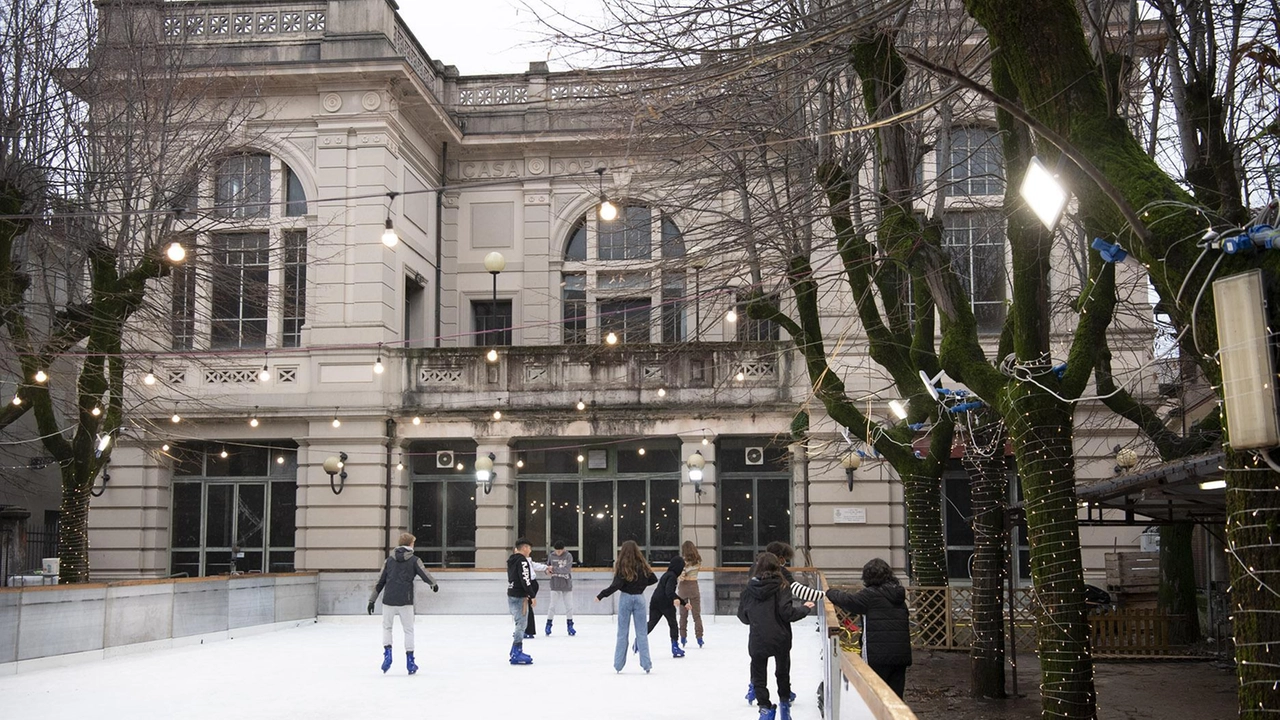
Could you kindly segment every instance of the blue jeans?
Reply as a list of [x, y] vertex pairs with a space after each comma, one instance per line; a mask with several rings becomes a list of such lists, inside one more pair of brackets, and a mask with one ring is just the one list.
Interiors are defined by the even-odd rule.
[[528, 616], [528, 611], [525, 598], [508, 597], [508, 605], [510, 614], [514, 623], [513, 640], [513, 644], [519, 645], [523, 642]]
[[646, 604], [643, 594], [620, 593], [618, 608], [618, 623], [614, 662], [615, 670], [620, 672], [624, 668], [629, 648], [629, 624], [634, 627], [640, 658], [641, 668], [648, 672], [652, 666], [650, 655], [646, 623]]

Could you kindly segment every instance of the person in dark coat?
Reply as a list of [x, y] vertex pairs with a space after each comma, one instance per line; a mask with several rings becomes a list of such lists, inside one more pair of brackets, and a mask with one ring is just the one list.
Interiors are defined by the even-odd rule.
[[681, 574], [684, 570], [685, 564], [682, 557], [678, 556], [670, 561], [667, 571], [661, 576], [650, 599], [647, 629], [647, 635], [651, 633], [661, 619], [665, 617], [669, 628], [673, 658], [682, 658], [685, 654], [679, 643], [679, 628], [676, 616], [676, 609], [683, 605], [687, 605], [689, 601], [677, 595], [677, 585]]
[[414, 620], [415, 616], [414, 593], [414, 578], [421, 578], [434, 592], [438, 592], [438, 585], [427, 571], [423, 562], [414, 553], [415, 536], [407, 532], [400, 535], [399, 544], [387, 559], [367, 605], [367, 613], [373, 615], [376, 599], [381, 593], [383, 602], [382, 617], [384, 655], [381, 668], [384, 673], [388, 671], [392, 663], [392, 636], [394, 619], [398, 616], [402, 627], [406, 649], [406, 665], [410, 676], [418, 670], [414, 657], [415, 647]]
[[[758, 557], [753, 570], [753, 575], [741, 595], [737, 615], [741, 622], [750, 626], [748, 649], [750, 657], [750, 672], [752, 687], [761, 720], [790, 720], [790, 652], [792, 645], [792, 632], [790, 624], [807, 616], [814, 603], [806, 602], [802, 605], [794, 602], [790, 589], [785, 583], [781, 571], [781, 563], [776, 555], [766, 552]], [[771, 703], [767, 683], [767, 666], [770, 658], [774, 659], [779, 703], [775, 706]]]
[[[876, 557], [865, 564], [862, 571], [863, 589], [855, 593], [832, 588], [826, 592], [826, 599], [850, 615], [863, 616], [862, 656], [869, 666], [902, 698], [904, 692], [906, 668], [912, 664], [909, 615], [905, 602], [906, 594], [887, 562]], [[821, 592], [798, 584], [791, 586], [797, 597], [821, 596]]]

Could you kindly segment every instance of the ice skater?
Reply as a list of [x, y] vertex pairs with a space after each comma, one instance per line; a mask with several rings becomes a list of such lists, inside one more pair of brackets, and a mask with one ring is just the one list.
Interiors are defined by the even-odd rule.
[[[802, 605], [793, 602], [790, 587], [784, 583], [779, 560], [773, 553], [765, 552], [759, 556], [752, 570], [753, 576], [741, 595], [737, 615], [741, 622], [750, 626], [748, 649], [750, 657], [750, 674], [755, 698], [758, 704], [760, 720], [790, 720], [790, 708], [792, 697], [790, 683], [790, 653], [792, 645], [791, 624], [807, 616], [814, 603], [806, 602]], [[778, 705], [771, 704], [767, 680], [768, 660], [774, 659], [777, 684]]]
[[406, 532], [399, 536], [399, 546], [395, 548], [385, 562], [379, 578], [367, 604], [367, 612], [372, 616], [379, 593], [383, 593], [382, 621], [384, 654], [381, 669], [385, 674], [392, 665], [392, 635], [395, 616], [399, 616], [404, 638], [408, 674], [413, 675], [418, 669], [414, 657], [415, 646], [414, 635], [415, 610], [414, 603], [414, 578], [419, 577], [430, 586], [433, 592], [438, 592], [438, 585], [427, 571], [421, 559], [414, 555], [415, 536]]
[[618, 609], [618, 620], [614, 662], [615, 670], [620, 673], [625, 665], [629, 643], [629, 624], [634, 626], [637, 639], [636, 644], [642, 669], [648, 674], [652, 667], [647, 635], [644, 630], [646, 621], [643, 592], [647, 586], [657, 583], [657, 579], [635, 542], [627, 539], [621, 546], [614, 567], [613, 582], [596, 596], [597, 603], [617, 591], [621, 591]]
[[697, 645], [701, 648], [704, 644], [703, 635], [703, 626], [700, 610], [700, 592], [697, 577], [701, 567], [702, 559], [695, 544], [691, 541], [685, 541], [681, 547], [681, 554], [686, 568], [681, 572], [676, 595], [689, 601], [679, 609], [679, 628], [680, 642], [683, 647], [687, 644], [688, 617], [692, 614]]
[[529, 611], [536, 605], [537, 584], [533, 577], [533, 571], [529, 558], [531, 551], [531, 542], [525, 538], [519, 538], [514, 545], [514, 553], [507, 559], [507, 569], [508, 585], [507, 591], [508, 607], [513, 623], [513, 643], [510, 651], [509, 660], [512, 665], [532, 665], [533, 659], [522, 651]]
[[557, 540], [553, 547], [553, 552], [548, 555], [546, 564], [551, 594], [544, 633], [549, 636], [552, 631], [558, 601], [562, 608], [566, 618], [567, 635], [576, 636], [573, 617], [572, 572], [574, 561], [573, 554], [567, 551], [563, 542]]
[[676, 615], [677, 608], [687, 605], [688, 601], [676, 594], [679, 576], [684, 569], [684, 560], [679, 555], [670, 561], [668, 568], [661, 577], [650, 599], [648, 620], [646, 634], [650, 634], [661, 619], [665, 618], [668, 625], [673, 658], [682, 658], [685, 654], [679, 643], [678, 626]]

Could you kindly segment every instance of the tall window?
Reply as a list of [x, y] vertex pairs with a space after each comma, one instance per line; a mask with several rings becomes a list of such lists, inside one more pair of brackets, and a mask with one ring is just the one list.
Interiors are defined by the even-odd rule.
[[269, 240], [267, 233], [238, 233], [213, 236], [211, 244], [212, 302], [211, 335], [211, 348], [248, 347], [265, 347], [267, 331], [267, 299], [270, 263]]
[[196, 577], [241, 572], [290, 572], [294, 570], [296, 519], [296, 448], [267, 442], [254, 447], [224, 446], [213, 443], [190, 443], [174, 447], [170, 573]]
[[[684, 268], [665, 261], [683, 258], [685, 254], [683, 237], [671, 219], [646, 206], [629, 203], [621, 208], [618, 218], [612, 221], [600, 221], [594, 212], [587, 212], [573, 225], [564, 243], [562, 285], [562, 343], [585, 344], [594, 327], [600, 341], [610, 332], [616, 333], [622, 342], [678, 342], [686, 340], [689, 308], [681, 301], [685, 293]], [[655, 307], [662, 308], [657, 315], [652, 311]]]
[[999, 137], [993, 130], [979, 127], [952, 128], [950, 142], [950, 162], [943, 165], [949, 169], [948, 174], [947, 192], [956, 196], [995, 195], [1004, 193], [1003, 164]]
[[306, 216], [308, 207], [306, 196], [301, 180], [292, 169], [286, 166], [285, 171], [286, 182], [285, 203], [285, 216], [291, 217]]
[[476, 346], [492, 347], [497, 346], [507, 346], [512, 344], [513, 313], [511, 300], [485, 301], [474, 300], [472, 304], [474, 338]]
[[718, 487], [717, 491], [720, 504], [720, 524], [721, 562], [725, 565], [750, 565], [771, 541], [792, 542], [791, 508], [791, 478], [786, 447], [770, 445], [768, 438], [727, 438], [721, 440], [717, 448]]
[[476, 506], [474, 470], [475, 448], [459, 449], [445, 443], [418, 442], [410, 447], [412, 495], [411, 528], [416, 537], [415, 554], [431, 567], [475, 567]]
[[987, 333], [999, 333], [1004, 320], [1006, 309], [1005, 281], [1004, 222], [1001, 213], [980, 211], [952, 211], [944, 214], [943, 248], [951, 256], [953, 268], [959, 276], [963, 287], [969, 296], [979, 331]]
[[270, 214], [271, 190], [270, 156], [263, 154], [238, 154], [224, 158], [217, 163], [215, 174], [215, 207], [221, 217], [248, 219], [267, 218]]
[[172, 292], [171, 301], [171, 322], [172, 350], [190, 350], [194, 348], [196, 335], [195, 326], [196, 274], [193, 255], [189, 255], [185, 264], [174, 266], [171, 271]]
[[581, 463], [577, 459], [578, 451], [530, 444], [516, 450], [522, 465], [518, 480], [518, 534], [529, 538], [536, 549], [548, 547], [561, 540], [584, 567], [609, 567], [613, 562], [617, 547], [626, 540], [635, 540], [651, 563], [662, 563], [677, 555], [680, 542], [679, 495], [680, 471], [679, 442], [674, 440], [652, 439], [644, 443], [585, 449]]
[[299, 347], [301, 343], [301, 329], [305, 322], [306, 294], [307, 234], [305, 230], [290, 230], [283, 233], [284, 248], [283, 309], [283, 323], [281, 341], [282, 347]]

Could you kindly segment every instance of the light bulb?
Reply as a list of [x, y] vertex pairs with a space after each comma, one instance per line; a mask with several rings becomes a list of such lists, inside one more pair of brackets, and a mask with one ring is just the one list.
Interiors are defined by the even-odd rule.
[[380, 357], [376, 361], [374, 365], [373, 370], [375, 374], [383, 374], [385, 369]]
[[153, 373], [149, 372], [143, 378], [143, 384], [150, 386], [154, 385], [156, 382], [156, 378]]
[[502, 417], [502, 412], [499, 410], [495, 410], [492, 415], [493, 419], [496, 420], [500, 420]]
[[224, 449], [223, 448], [219, 454], [220, 458], [225, 459], [229, 456], [228, 452]]
[[285, 460], [284, 456], [277, 456], [276, 461], [277, 465], [283, 465], [285, 461]]
[[643, 456], [646, 454], [646, 450], [643, 448], [639, 448], [637, 452], [638, 452], [638, 455]]
[[608, 200], [602, 198], [599, 209], [599, 216], [601, 220], [608, 221], [612, 221], [616, 219], [618, 215], [617, 206]]
[[45, 383], [48, 379], [48, 375], [42, 368], [35, 373], [34, 378], [35, 383]]
[[518, 459], [516, 462], [516, 467], [518, 468], [522, 468], [524, 467], [524, 463], [522, 459]]
[[268, 366], [264, 363], [263, 368], [259, 371], [258, 375], [258, 379], [260, 383], [267, 383], [270, 379], [270, 372]]
[[180, 243], [175, 241], [170, 244], [166, 250], [166, 255], [171, 262], [176, 263], [182, 262], [186, 256], [186, 250]]
[[745, 376], [744, 372], [740, 371], [735, 375], [735, 381], [741, 382], [745, 380]]
[[393, 227], [391, 218], [389, 216], [385, 222], [385, 227], [381, 237], [382, 243], [388, 248], [393, 248], [398, 244], [399, 240], [398, 236]]
[[705, 436], [701, 438], [701, 443], [704, 447], [705, 446], [709, 445], [709, 440]]
[[332, 421], [332, 427], [337, 428], [341, 427], [341, 422], [336, 416]]
[[162, 445], [162, 452], [168, 452], [170, 449], [170, 445], [166, 443]]
[[486, 354], [487, 361], [492, 363], [498, 361], [498, 353], [496, 349], [490, 349]]
[[249, 420], [248, 425], [249, 423], [250, 427], [257, 428], [260, 424], [258, 418], [254, 417]]
[[584, 462], [585, 458], [582, 454], [578, 454], [576, 459], [578, 463]]
[[416, 426], [416, 425], [420, 425], [422, 421], [420, 416], [414, 416], [412, 419], [412, 424]]
[[102, 412], [101, 407], [96, 406], [91, 409], [90, 414], [96, 417], [100, 416]]
[[616, 345], [618, 341], [618, 335], [614, 332], [610, 332], [606, 335], [605, 342], [610, 345]]
[[577, 410], [581, 411], [585, 410], [586, 406], [585, 402], [580, 399], [576, 405]]
[[659, 388], [656, 394], [660, 397], [665, 397], [667, 393], [668, 392], [664, 389], [666, 388]]
[[171, 422], [176, 424], [181, 422], [181, 417], [176, 411], [171, 417]]
[[15, 395], [12, 400], [12, 404], [16, 406], [20, 406], [23, 401], [19, 396]]
[[460, 471], [464, 470], [464, 464], [459, 462], [456, 466], [456, 470]]
[[398, 462], [396, 466], [396, 470], [401, 472], [404, 468], [403, 462]]
[[736, 323], [738, 316], [735, 310], [730, 309], [726, 314], [725, 318], [727, 322], [732, 323]]

